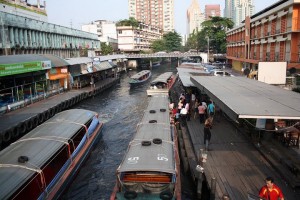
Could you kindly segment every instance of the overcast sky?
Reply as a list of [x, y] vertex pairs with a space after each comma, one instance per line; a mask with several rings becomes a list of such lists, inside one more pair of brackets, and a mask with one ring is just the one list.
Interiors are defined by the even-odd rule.
[[[103, 19], [104, 20], [114, 21], [118, 21], [122, 19], [128, 19], [128, 0], [46, 0], [46, 8], [48, 15], [48, 19], [50, 23], [58, 24], [59, 25], [81, 29], [81, 25], [86, 24], [92, 21]], [[174, 12], [175, 18], [175, 29], [178, 33], [182, 34], [186, 34], [186, 11], [193, 0], [174, 0], [175, 4]], [[221, 12], [223, 16], [224, 4], [225, 0], [198, 0], [200, 6], [201, 12], [204, 12], [204, 8], [206, 4], [220, 4], [221, 8]], [[255, 7], [256, 13], [279, 0], [254, 0]], [[37, 0], [30, 0], [27, 2], [36, 3]]]

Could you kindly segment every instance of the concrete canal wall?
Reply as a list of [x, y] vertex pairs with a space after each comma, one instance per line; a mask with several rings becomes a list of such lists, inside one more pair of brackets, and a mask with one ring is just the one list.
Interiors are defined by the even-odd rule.
[[84, 100], [92, 97], [101, 93], [107, 89], [115, 85], [120, 81], [119, 77], [117, 78], [108, 78], [95, 84], [94, 87], [89, 87], [76, 90], [71, 90], [67, 92], [57, 94], [48, 98], [32, 104], [30, 104], [23, 108], [5, 114], [0, 117], [0, 148], [2, 149], [22, 136], [47, 120], [53, 116], [57, 113], [70, 108], [76, 104]]

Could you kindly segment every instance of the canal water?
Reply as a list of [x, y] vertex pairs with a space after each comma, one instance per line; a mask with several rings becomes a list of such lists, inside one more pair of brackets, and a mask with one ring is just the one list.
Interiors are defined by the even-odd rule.
[[[86, 162], [81, 168], [77, 176], [68, 189], [64, 194], [62, 198], [66, 200], [87, 199], [93, 200], [95, 199], [108, 200], [116, 182], [116, 177], [115, 173], [117, 168], [121, 162], [124, 155], [127, 149], [128, 145], [136, 131], [136, 127], [142, 118], [143, 112], [147, 105], [148, 101], [146, 90], [149, 86], [151, 80], [146, 83], [134, 88], [130, 88], [129, 82], [129, 77], [137, 72], [137, 70], [131, 70], [126, 73], [121, 75], [120, 83], [103, 93], [80, 103], [74, 108], [79, 108], [91, 110], [98, 112], [100, 120], [105, 123], [102, 131], [100, 140], [94, 148]], [[165, 71], [170, 71], [176, 73], [176, 64], [169, 63], [152, 69], [152, 80]], [[194, 199], [192, 194], [193, 188], [188, 178], [182, 175], [183, 183], [184, 187], [182, 189], [183, 199]]]

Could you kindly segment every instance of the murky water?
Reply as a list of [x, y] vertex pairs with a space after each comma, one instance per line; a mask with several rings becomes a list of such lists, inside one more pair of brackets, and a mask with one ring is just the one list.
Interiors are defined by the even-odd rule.
[[[99, 113], [99, 119], [105, 123], [99, 143], [94, 148], [85, 164], [81, 167], [80, 171], [68, 190], [64, 194], [63, 199], [93, 199], [109, 199], [111, 193], [116, 181], [115, 171], [121, 162], [134, 133], [136, 130], [136, 126], [141, 119], [143, 112], [147, 105], [148, 101], [146, 91], [150, 84], [151, 80], [146, 83], [134, 88], [130, 88], [128, 81], [130, 76], [138, 72], [135, 69], [121, 76], [120, 83], [104, 93], [83, 102], [76, 106], [76, 108], [81, 108], [95, 111]], [[175, 64], [168, 64], [152, 69], [152, 79], [156, 78], [157, 76], [166, 71], [171, 71], [176, 72]], [[188, 194], [188, 195], [184, 195], [183, 199], [193, 199], [188, 196], [192, 191], [190, 187], [185, 187], [182, 192]], [[186, 181], [189, 182], [188, 178]]]

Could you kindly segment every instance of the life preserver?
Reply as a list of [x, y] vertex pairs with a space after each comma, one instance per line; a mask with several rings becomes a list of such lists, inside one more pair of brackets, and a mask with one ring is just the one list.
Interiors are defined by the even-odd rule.
[[137, 197], [137, 193], [134, 191], [125, 191], [124, 196], [126, 199], [135, 199]]
[[154, 138], [152, 142], [155, 144], [161, 144], [162, 143], [162, 139], [158, 138]]
[[28, 162], [29, 158], [26, 156], [21, 156], [19, 157], [18, 158], [18, 162], [23, 163]]
[[173, 198], [173, 194], [172, 193], [168, 191], [163, 191], [165, 192], [161, 192], [160, 195], [160, 199], [165, 200], [171, 200]]
[[151, 141], [143, 141], [141, 142], [142, 146], [150, 146], [151, 145]]

